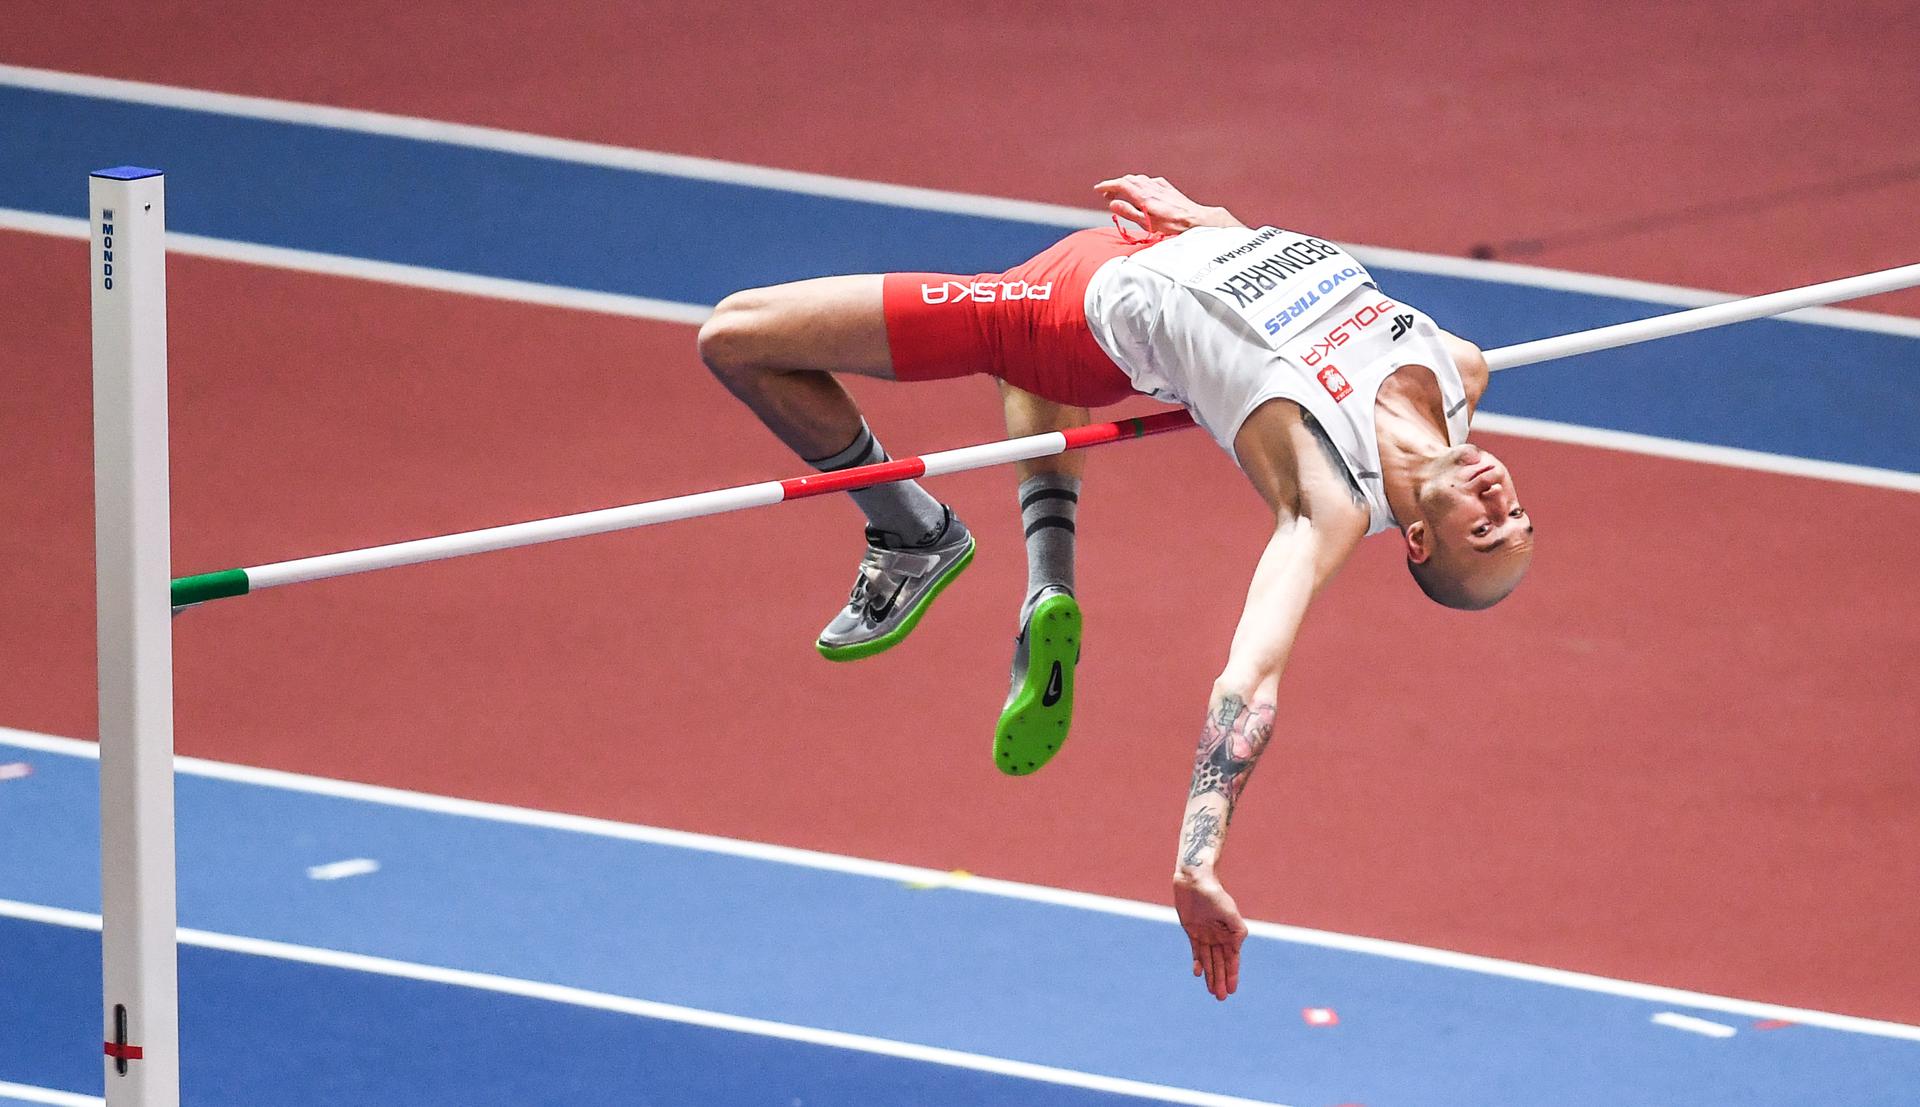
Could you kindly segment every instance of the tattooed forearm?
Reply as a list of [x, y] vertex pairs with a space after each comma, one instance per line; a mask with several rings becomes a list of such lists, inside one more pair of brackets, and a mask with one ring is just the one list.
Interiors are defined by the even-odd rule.
[[1271, 736], [1275, 706], [1270, 703], [1257, 703], [1250, 707], [1238, 695], [1224, 696], [1207, 720], [1196, 754], [1190, 798], [1216, 792], [1226, 799], [1226, 818], [1230, 821], [1234, 806]]
[[1197, 866], [1205, 859], [1210, 859], [1221, 837], [1222, 823], [1220, 816], [1210, 807], [1202, 807], [1191, 812], [1182, 829], [1180, 865], [1190, 868]]

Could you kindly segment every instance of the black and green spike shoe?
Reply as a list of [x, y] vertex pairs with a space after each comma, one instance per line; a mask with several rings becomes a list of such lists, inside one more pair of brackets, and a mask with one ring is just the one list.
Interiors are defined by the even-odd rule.
[[1010, 692], [995, 731], [994, 760], [1001, 772], [1022, 776], [1037, 771], [1056, 755], [1069, 734], [1073, 705], [1075, 668], [1080, 657], [1082, 612], [1073, 594], [1057, 587], [1046, 589], [1032, 609], [1016, 642]]

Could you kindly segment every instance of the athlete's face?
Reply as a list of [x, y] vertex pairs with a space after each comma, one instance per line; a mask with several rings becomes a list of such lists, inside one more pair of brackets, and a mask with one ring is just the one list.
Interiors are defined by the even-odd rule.
[[1419, 493], [1420, 519], [1406, 528], [1409, 558], [1426, 573], [1444, 580], [1449, 590], [1466, 602], [1455, 606], [1483, 606], [1508, 593], [1524, 574], [1532, 556], [1534, 525], [1504, 462], [1471, 443], [1452, 448], [1428, 468]]

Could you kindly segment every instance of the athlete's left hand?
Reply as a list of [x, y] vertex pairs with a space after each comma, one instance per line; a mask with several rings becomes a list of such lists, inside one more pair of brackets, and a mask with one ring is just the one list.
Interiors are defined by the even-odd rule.
[[1174, 901], [1179, 919], [1189, 938], [1193, 959], [1193, 975], [1204, 977], [1208, 991], [1218, 1000], [1224, 1000], [1237, 989], [1240, 951], [1248, 930], [1235, 902], [1211, 871], [1182, 870], [1174, 880]]
[[1224, 208], [1199, 205], [1162, 177], [1129, 174], [1098, 183], [1094, 188], [1108, 200], [1109, 211], [1151, 233], [1176, 234], [1197, 226], [1237, 227], [1243, 225]]

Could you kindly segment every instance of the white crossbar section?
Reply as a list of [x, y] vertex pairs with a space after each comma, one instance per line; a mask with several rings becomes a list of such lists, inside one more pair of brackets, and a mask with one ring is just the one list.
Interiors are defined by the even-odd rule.
[[1489, 369], [1497, 371], [1786, 313], [1797, 309], [1843, 301], [1920, 285], [1920, 264], [1914, 264], [1782, 291], [1520, 344], [1488, 352]]
[[932, 453], [924, 455], [925, 475], [931, 476], [971, 470], [1062, 453], [1067, 449], [1066, 438], [1061, 432], [1050, 432], [1032, 436]]
[[346, 552], [275, 563], [247, 569], [250, 585], [256, 589], [405, 565], [627, 529], [777, 503], [783, 498], [780, 482], [765, 482], [696, 494]]

